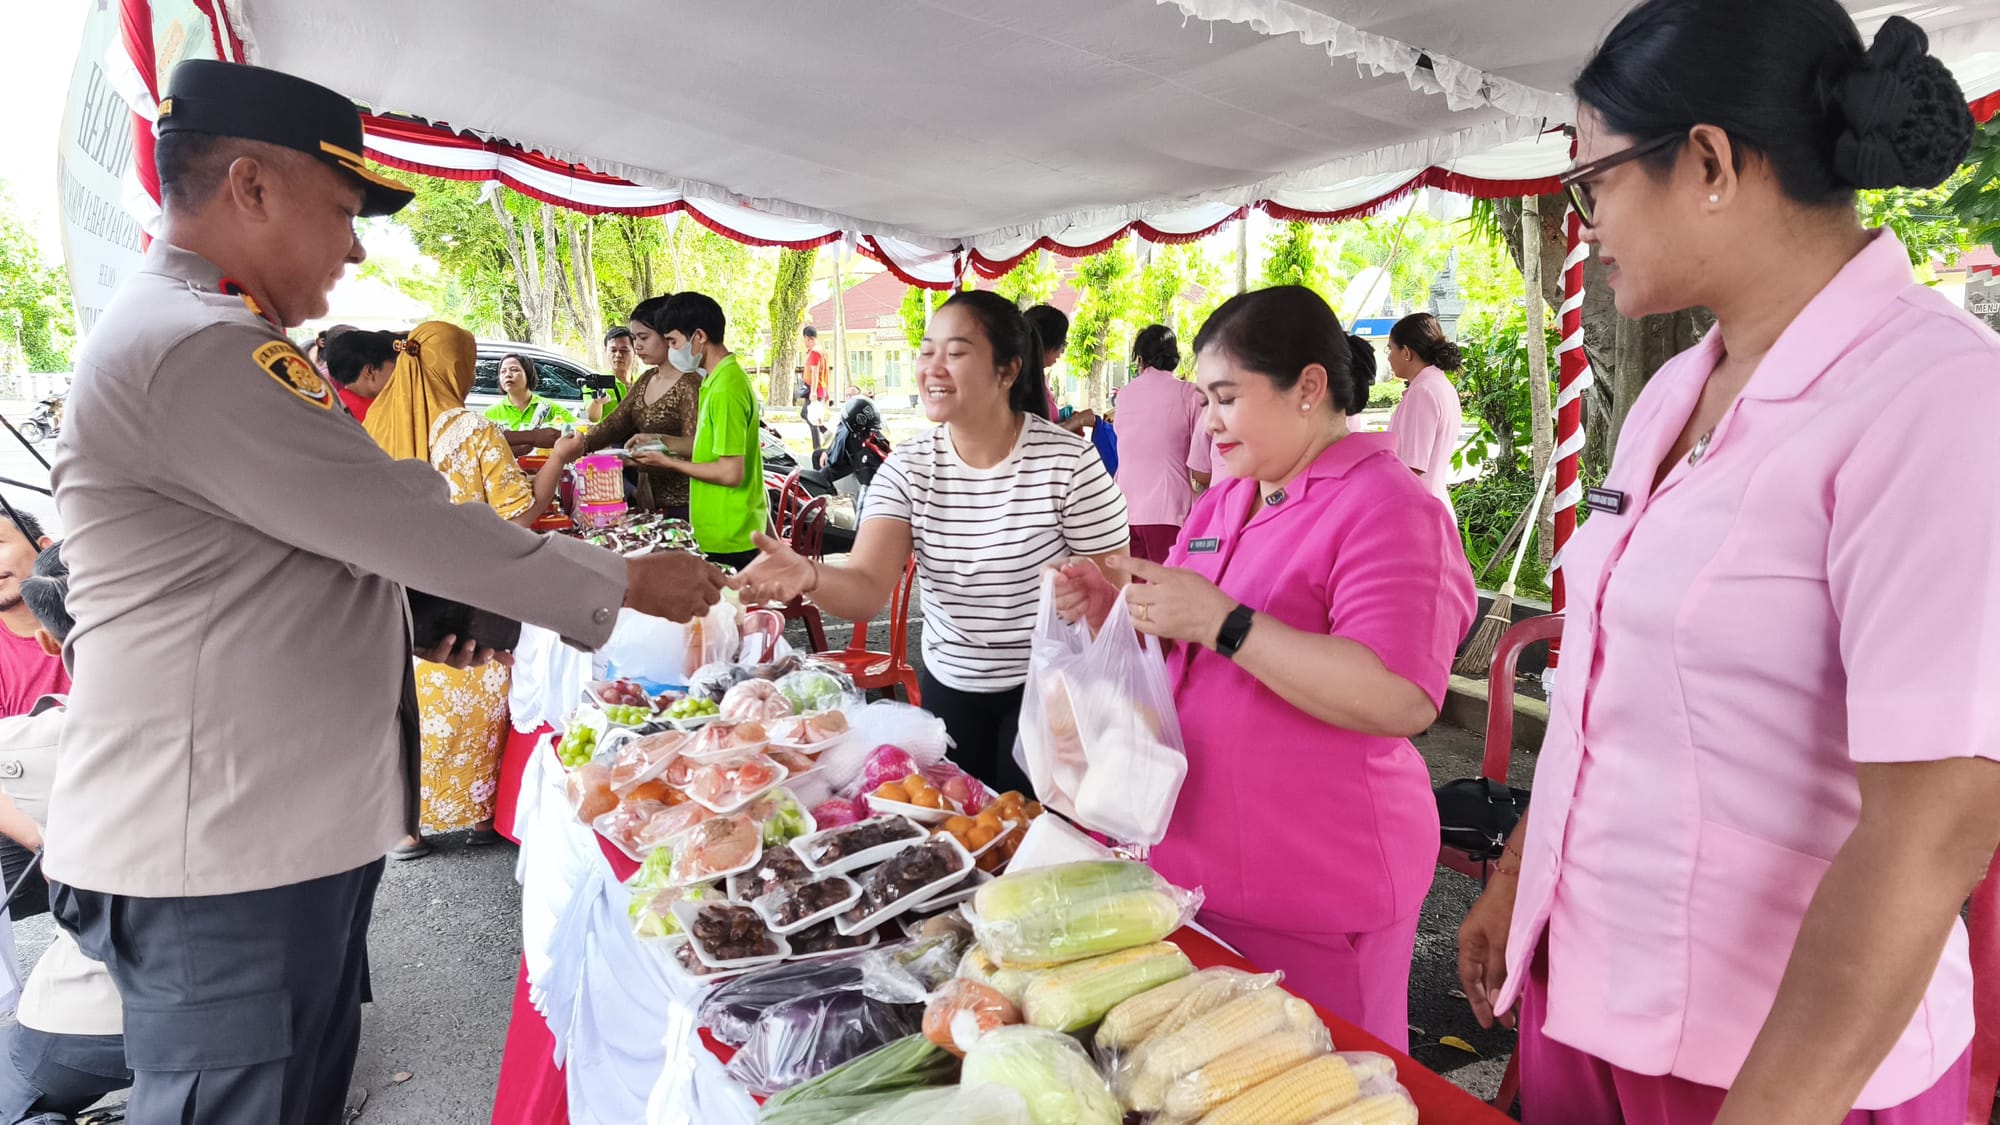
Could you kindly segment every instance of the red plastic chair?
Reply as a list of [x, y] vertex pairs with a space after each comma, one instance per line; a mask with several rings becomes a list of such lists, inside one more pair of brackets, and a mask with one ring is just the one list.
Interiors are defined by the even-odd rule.
[[920, 706], [920, 690], [916, 673], [908, 658], [908, 628], [910, 600], [916, 584], [916, 562], [914, 556], [906, 566], [905, 572], [892, 597], [890, 609], [890, 651], [886, 653], [867, 650], [867, 622], [856, 622], [850, 646], [843, 651], [824, 654], [822, 658], [839, 664], [861, 690], [876, 690], [901, 685], [910, 704]]
[[[827, 516], [828, 497], [814, 498], [791, 517], [788, 537], [790, 547], [803, 557], [817, 561], [823, 559], [823, 542]], [[780, 610], [787, 621], [803, 621], [814, 653], [822, 653], [830, 647], [825, 635], [822, 615], [818, 608], [801, 596], [793, 599]]]
[[775, 538], [789, 538], [795, 525], [803, 511], [814, 499], [799, 482], [801, 470], [796, 470], [782, 478], [766, 473], [767, 488], [774, 489], [778, 495], [777, 503], [769, 513], [768, 522], [770, 534]]
[[[1555, 641], [1561, 634], [1564, 618], [1558, 614], [1534, 616], [1507, 629], [1496, 646], [1489, 672], [1489, 703], [1481, 775], [1502, 785], [1507, 785], [1513, 741], [1515, 683], [1521, 654], [1532, 644]], [[1463, 852], [1449, 847], [1440, 847], [1439, 864], [1486, 883], [1498, 861], [1474, 861]], [[1505, 1113], [1511, 1109], [1520, 1087], [1518, 1049], [1510, 1058], [1497, 1094], [1489, 1104]]]

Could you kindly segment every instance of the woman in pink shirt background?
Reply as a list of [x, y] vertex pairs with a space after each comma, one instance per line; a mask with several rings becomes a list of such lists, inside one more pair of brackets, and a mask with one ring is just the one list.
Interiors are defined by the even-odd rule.
[[1447, 338], [1440, 323], [1431, 313], [1417, 313], [1400, 319], [1390, 333], [1389, 361], [1392, 374], [1408, 383], [1387, 430], [1395, 435], [1398, 457], [1421, 478], [1427, 490], [1450, 507], [1449, 489], [1453, 454], [1457, 447], [1463, 419], [1460, 397], [1446, 373], [1458, 370], [1463, 360], [1459, 347]]
[[1116, 482], [1126, 498], [1133, 556], [1155, 562], [1165, 562], [1200, 490], [1210, 482], [1210, 438], [1202, 426], [1203, 398], [1199, 389], [1173, 375], [1182, 358], [1172, 328], [1153, 324], [1136, 335], [1131, 353], [1141, 372], [1116, 393], [1119, 434], [1119, 464]]
[[71, 679], [60, 658], [46, 653], [36, 638], [40, 625], [21, 595], [21, 582], [31, 575], [39, 552], [52, 542], [34, 515], [16, 510], [20, 525], [0, 514], [0, 717], [27, 714], [42, 696], [67, 694]]
[[1855, 214], [1855, 190], [1940, 184], [1966, 155], [1973, 126], [1961, 92], [1912, 22], [1891, 17], [1868, 49], [1836, 0], [1649, 0], [1624, 17], [1579, 78], [1578, 168], [1565, 179], [1627, 317], [1705, 306], [1718, 320], [1708, 339], [1658, 372], [1631, 410], [1597, 508], [1564, 554], [1570, 593], [1562, 666], [1529, 814], [1460, 934], [1460, 977], [1482, 1023], [1519, 1005], [1524, 1118], [1529, 1124], [1954, 1125], [1966, 1119], [1973, 1011], [1962, 905], [2000, 846], [2000, 725], [1991, 702], [2000, 661], [2000, 478], [1991, 471], [1991, 419], [2000, 416], [2000, 339], [1913, 277], [1906, 251], [1890, 231], [1866, 232]]
[[[1408, 1042], [1407, 988], [1420, 909], [1435, 871], [1439, 824], [1426, 766], [1408, 740], [1435, 721], [1455, 649], [1474, 617], [1475, 592], [1454, 524], [1398, 459], [1387, 435], [1349, 433], [1346, 417], [1366, 401], [1373, 367], [1356, 367], [1354, 346], [1323, 299], [1303, 287], [1287, 286], [1237, 296], [1213, 313], [1194, 343], [1207, 429], [1234, 476], [1200, 497], [1166, 565], [1115, 557], [1105, 564], [1143, 581], [1129, 597], [1137, 628], [1170, 641], [1168, 666], [1190, 766], [1167, 838], [1150, 853], [1153, 865], [1176, 884], [1202, 887], [1207, 899], [1199, 921], [1255, 962], [1286, 973], [1286, 986], [1400, 1047]], [[1065, 565], [1058, 610], [1101, 624], [1116, 593], [1094, 565]]]

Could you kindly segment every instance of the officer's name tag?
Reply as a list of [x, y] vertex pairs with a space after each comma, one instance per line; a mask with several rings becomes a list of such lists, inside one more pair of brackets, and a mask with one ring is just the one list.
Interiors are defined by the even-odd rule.
[[1592, 488], [1587, 490], [1585, 504], [1590, 510], [1615, 515], [1622, 514], [1626, 508], [1628, 500], [1626, 493], [1618, 490], [1603, 488]]
[[1220, 544], [1219, 538], [1200, 538], [1191, 540], [1188, 549], [1190, 554], [1209, 553], [1219, 552]]

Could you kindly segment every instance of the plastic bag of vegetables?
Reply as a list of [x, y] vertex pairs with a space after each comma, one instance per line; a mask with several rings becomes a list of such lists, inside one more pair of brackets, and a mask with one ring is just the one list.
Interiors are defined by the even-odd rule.
[[1005, 875], [981, 887], [974, 899], [975, 931], [980, 944], [996, 966], [1007, 968], [1047, 967], [1158, 942], [1190, 920], [1202, 901], [1199, 893], [1177, 889], [1143, 864], [1111, 860], [1073, 863]]
[[961, 1085], [918, 1091], [904, 1095], [885, 1105], [872, 1108], [865, 1115], [852, 1118], [851, 1125], [933, 1125], [1034, 1125], [1023, 1096], [1010, 1087], [999, 1085], [968, 1086]]
[[718, 1040], [735, 1048], [743, 1045], [750, 1037], [761, 1015], [769, 1008], [802, 996], [836, 990], [860, 988], [864, 976], [858, 953], [840, 957], [777, 964], [752, 971], [740, 977], [720, 983], [704, 997], [697, 1019]]
[[1124, 1113], [1105, 1082], [1075, 1039], [1057, 1032], [1026, 1026], [1007, 1026], [990, 1031], [976, 1040], [963, 1063], [961, 1083], [968, 1087], [995, 1085], [1010, 1087], [1023, 1097], [1032, 1125], [1121, 1125]]
[[921, 1030], [922, 1008], [874, 1001], [856, 987], [835, 989], [794, 998], [765, 1009], [752, 1027], [749, 1035], [726, 1069], [730, 1077], [755, 1095], [769, 1095], [795, 1086], [883, 1046]]
[[763, 1121], [772, 1121], [772, 1109], [860, 1095], [907, 1092], [914, 1089], [949, 1084], [957, 1074], [958, 1060], [917, 1033], [895, 1041], [834, 1068], [813, 1079], [776, 1094], [767, 1101]]

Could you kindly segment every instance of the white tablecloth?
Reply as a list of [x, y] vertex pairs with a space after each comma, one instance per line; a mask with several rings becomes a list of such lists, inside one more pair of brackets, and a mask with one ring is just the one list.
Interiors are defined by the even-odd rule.
[[695, 1016], [701, 989], [673, 974], [662, 951], [633, 937], [627, 916], [628, 895], [599, 851], [593, 832], [576, 821], [566, 804], [563, 771], [546, 737], [525, 770], [516, 829], [522, 843], [517, 873], [523, 889], [523, 943], [532, 1002], [548, 1021], [556, 1042], [555, 1062], [564, 1069], [571, 1125], [756, 1125], [757, 1106], [699, 1040]]

